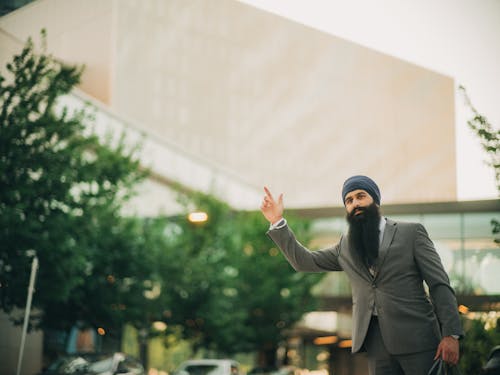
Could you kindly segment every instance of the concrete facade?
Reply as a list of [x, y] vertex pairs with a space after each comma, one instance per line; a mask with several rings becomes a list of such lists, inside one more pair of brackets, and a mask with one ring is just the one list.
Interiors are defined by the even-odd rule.
[[48, 50], [66, 61], [85, 63], [87, 68], [81, 89], [160, 139], [168, 140], [186, 152], [228, 170], [240, 180], [257, 189], [266, 184], [274, 191], [284, 191], [288, 207], [316, 207], [341, 205], [339, 191], [344, 178], [359, 173], [370, 174], [380, 185], [385, 203], [451, 201], [456, 199], [455, 139], [454, 132], [454, 83], [450, 78], [301, 25], [232, 0], [208, 1], [122, 1], [40, 0], [0, 19], [0, 26], [3, 31], [21, 41], [44, 27], [48, 30]]
[[340, 198], [334, 193], [346, 177], [354, 173], [372, 174], [381, 186], [386, 202], [456, 200], [454, 142], [454, 89], [452, 79], [370, 50], [231, 0], [214, 2], [152, 1], [146, 6], [133, 1], [121, 1], [117, 13], [117, 40], [112, 107], [127, 117], [138, 119], [159, 136], [174, 140], [188, 151], [226, 166], [253, 185], [267, 185], [287, 193], [288, 207], [308, 207], [340, 204]]

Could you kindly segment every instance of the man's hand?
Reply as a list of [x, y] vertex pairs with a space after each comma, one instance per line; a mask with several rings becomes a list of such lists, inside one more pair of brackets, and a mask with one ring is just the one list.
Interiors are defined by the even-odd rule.
[[284, 208], [283, 201], [283, 194], [279, 194], [278, 201], [275, 201], [271, 193], [267, 187], [264, 187], [265, 195], [263, 199], [262, 203], [260, 207], [261, 211], [266, 219], [272, 224], [277, 222], [282, 219], [283, 212]]
[[458, 364], [459, 356], [459, 341], [451, 336], [443, 337], [439, 345], [435, 356], [435, 360], [441, 357], [445, 362], [454, 365]]

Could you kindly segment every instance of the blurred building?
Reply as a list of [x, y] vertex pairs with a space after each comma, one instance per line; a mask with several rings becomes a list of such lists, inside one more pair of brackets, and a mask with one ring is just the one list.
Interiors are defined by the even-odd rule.
[[[375, 179], [381, 188], [384, 212], [393, 217], [421, 221], [426, 225], [460, 294], [461, 301], [471, 309], [500, 309], [500, 281], [494, 269], [498, 269], [499, 249], [492, 243], [489, 220], [500, 212], [499, 201], [457, 202], [454, 107], [454, 82], [452, 78], [324, 33], [233, 0], [167, 1], [36, 0], [0, 18], [0, 61], [2, 69], [30, 36], [37, 42], [41, 28], [47, 29], [47, 50], [67, 63], [85, 64], [86, 68], [80, 88], [60, 103], [77, 109], [89, 102], [95, 112], [98, 132], [127, 133], [131, 142], [142, 141], [142, 163], [152, 170], [152, 177], [141, 186], [139, 196], [126, 208], [129, 212], [147, 216], [178, 213], [172, 183], [216, 195], [238, 209], [258, 209], [264, 184], [286, 193], [286, 206], [298, 213], [315, 219], [316, 245], [332, 242], [345, 229], [340, 194], [342, 182], [352, 174], [367, 174]], [[338, 318], [327, 330], [313, 328], [310, 321], [290, 334], [303, 354], [300, 365], [314, 368], [311, 358], [327, 364], [339, 374], [341, 366], [350, 374], [357, 374], [364, 358], [354, 360], [344, 355], [349, 351], [349, 321]], [[331, 274], [316, 290], [324, 300], [323, 309], [343, 316], [350, 313], [349, 285], [341, 274]], [[338, 336], [331, 342], [313, 341], [326, 335]], [[328, 355], [320, 355], [326, 346]]]

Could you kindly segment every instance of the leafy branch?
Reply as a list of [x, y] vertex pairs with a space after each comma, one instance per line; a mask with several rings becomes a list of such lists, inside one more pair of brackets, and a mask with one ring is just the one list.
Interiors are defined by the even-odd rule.
[[[500, 129], [495, 129], [485, 116], [481, 115], [473, 105], [468, 95], [464, 86], [460, 85], [459, 89], [462, 93], [464, 97], [466, 106], [471, 110], [473, 117], [466, 122], [469, 126], [481, 140], [481, 145], [489, 156], [490, 162], [487, 163], [494, 168], [495, 178], [498, 196], [500, 196]], [[492, 231], [495, 237], [494, 239], [495, 243], [500, 244], [500, 239], [498, 236], [500, 233], [500, 223], [495, 219], [491, 219]]]
[[464, 86], [460, 85], [459, 89], [462, 93], [464, 97], [466, 106], [471, 110], [473, 117], [466, 122], [481, 140], [481, 145], [490, 157], [490, 162], [487, 163], [494, 168], [497, 190], [500, 196], [500, 129], [495, 129], [485, 116], [481, 115], [473, 105], [468, 95]]

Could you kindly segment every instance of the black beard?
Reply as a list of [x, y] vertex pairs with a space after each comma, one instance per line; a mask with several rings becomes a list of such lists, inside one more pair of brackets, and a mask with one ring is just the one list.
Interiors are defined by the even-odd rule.
[[[349, 244], [351, 251], [359, 257], [363, 263], [367, 264], [370, 267], [374, 265], [378, 257], [379, 245], [379, 230], [381, 214], [380, 213], [379, 208], [374, 202], [368, 206], [355, 209], [346, 215], [346, 218], [349, 224], [348, 236], [349, 240]], [[356, 211], [361, 211], [361, 214], [355, 215]]]

